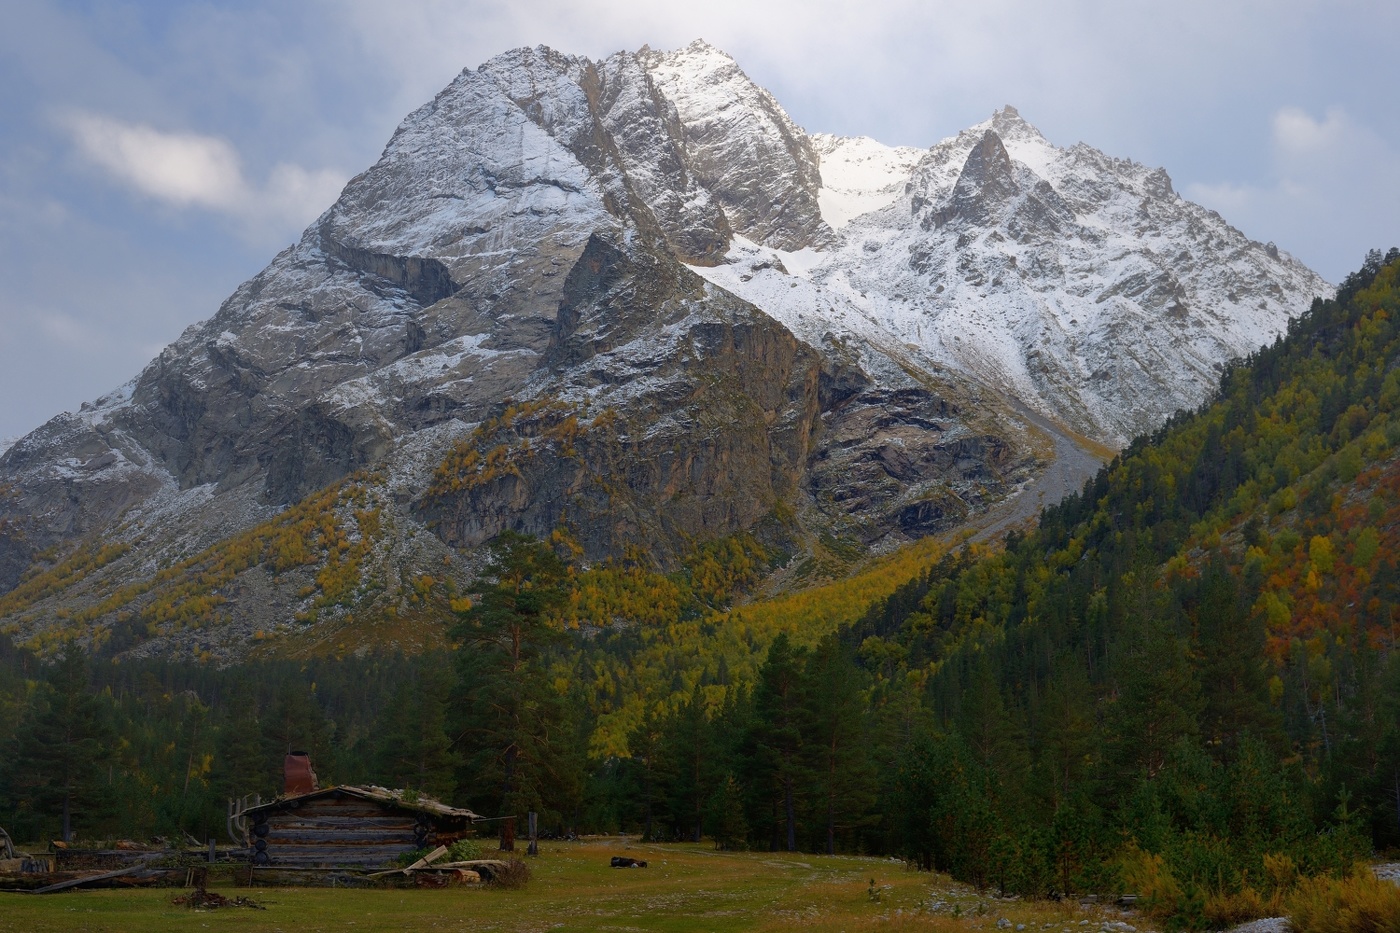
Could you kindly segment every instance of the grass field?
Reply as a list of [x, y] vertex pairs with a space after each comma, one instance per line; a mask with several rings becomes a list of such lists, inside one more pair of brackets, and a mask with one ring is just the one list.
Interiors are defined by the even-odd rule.
[[[942, 876], [906, 871], [901, 863], [882, 859], [757, 853], [718, 853], [699, 845], [642, 845], [619, 840], [548, 844], [531, 864], [532, 879], [516, 891], [476, 885], [441, 889], [385, 890], [234, 888], [211, 883], [210, 888], [228, 896], [248, 895], [267, 908], [194, 911], [171, 904], [179, 890], [158, 889], [73, 892], [36, 896], [0, 893], [0, 930], [10, 933], [225, 930], [312, 933], [319, 931], [796, 931], [996, 930], [1021, 928], [1026, 933], [1100, 933], [1108, 922], [1125, 919], [1116, 911], [1084, 910], [1075, 905], [1022, 902], [985, 897]], [[619, 853], [650, 861], [648, 869], [611, 869], [608, 858]], [[872, 878], [880, 897], [869, 895]]]

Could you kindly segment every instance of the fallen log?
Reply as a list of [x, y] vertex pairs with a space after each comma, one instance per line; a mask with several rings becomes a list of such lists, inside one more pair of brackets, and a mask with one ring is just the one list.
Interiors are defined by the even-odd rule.
[[505, 860], [491, 859], [475, 859], [450, 862], [432, 866], [433, 869], [462, 869], [479, 871], [484, 868], [489, 872], [496, 871], [502, 871], [508, 868], [509, 862]]
[[36, 894], [46, 894], [81, 886], [87, 884], [128, 875], [143, 870], [145, 865], [135, 865], [117, 870], [68, 880], [36, 889], [27, 893]]

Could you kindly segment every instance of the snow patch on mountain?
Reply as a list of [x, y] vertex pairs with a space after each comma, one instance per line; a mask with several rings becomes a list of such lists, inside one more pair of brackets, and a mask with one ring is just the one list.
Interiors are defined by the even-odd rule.
[[900, 195], [912, 171], [924, 155], [924, 151], [913, 147], [892, 147], [866, 137], [844, 137], [821, 133], [810, 136], [819, 155], [822, 185], [819, 195], [822, 217], [832, 229], [839, 230], [855, 218], [893, 203]]
[[[1331, 286], [1277, 247], [1253, 242], [1214, 213], [1177, 196], [1165, 171], [1110, 157], [1083, 144], [1058, 149], [1008, 106], [986, 121], [926, 150], [899, 189], [907, 155], [875, 144], [819, 136], [833, 225], [841, 231], [835, 245], [801, 261], [772, 247], [737, 240], [721, 266], [696, 271], [772, 314], [809, 342], [834, 334], [932, 359], [1109, 444], [1119, 444], [1208, 397], [1225, 363], [1269, 342]], [[840, 212], [875, 203], [877, 191], [885, 206], [847, 216]], [[837, 192], [861, 192], [857, 198], [836, 199]]]
[[795, 124], [769, 92], [755, 84], [731, 57], [700, 39], [680, 51], [665, 53], [644, 49], [638, 54], [654, 84], [675, 109], [684, 130], [687, 157], [695, 177], [718, 200], [735, 232], [778, 249], [792, 249], [831, 242], [831, 230], [823, 220], [817, 196], [821, 187], [820, 156], [804, 130]]

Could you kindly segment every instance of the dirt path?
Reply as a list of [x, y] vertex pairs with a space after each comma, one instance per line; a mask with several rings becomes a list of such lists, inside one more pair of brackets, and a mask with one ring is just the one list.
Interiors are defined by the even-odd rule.
[[1055, 504], [1070, 494], [1079, 492], [1086, 481], [1094, 476], [1105, 461], [1109, 452], [1078, 436], [1013, 400], [1007, 401], [1022, 418], [1049, 436], [1054, 444], [1053, 462], [1019, 493], [1001, 502], [958, 529], [961, 535], [971, 530], [970, 541], [982, 543], [997, 540], [1014, 527], [1029, 524], [1045, 506]]

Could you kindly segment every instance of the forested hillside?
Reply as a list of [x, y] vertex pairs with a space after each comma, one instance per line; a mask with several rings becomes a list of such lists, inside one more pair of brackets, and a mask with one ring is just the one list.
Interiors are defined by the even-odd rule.
[[27, 649], [0, 642], [0, 740], [12, 765], [0, 773], [0, 823], [19, 836], [57, 833], [66, 794], [78, 833], [212, 835], [222, 827], [225, 796], [274, 792], [277, 764], [289, 745], [310, 749], [324, 778], [419, 788], [493, 814], [539, 809], [551, 828], [643, 832], [656, 839], [712, 837], [717, 845], [892, 853], [982, 885], [1028, 894], [1136, 891], [1157, 911], [1189, 926], [1259, 915], [1301, 875], [1348, 870], [1358, 856], [1400, 844], [1400, 251], [1372, 253], [1330, 301], [1318, 301], [1278, 342], [1228, 370], [1214, 400], [1129, 446], [1084, 489], [997, 550], [948, 553], [898, 587], [861, 580], [877, 598], [862, 615], [843, 610], [839, 583], [802, 598], [727, 607], [777, 555], [741, 536], [697, 552], [682, 572], [662, 575], [641, 556], [581, 569], [565, 536], [546, 542], [504, 535], [477, 590], [445, 610], [449, 651], [416, 656], [262, 663], [221, 670], [197, 664], [90, 662], [72, 650], [43, 662]]

